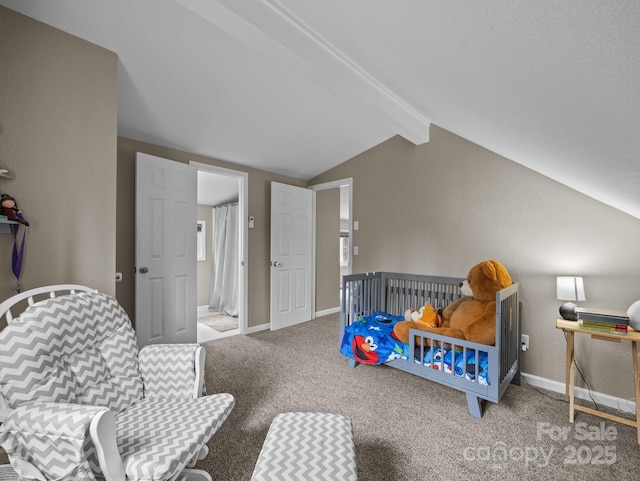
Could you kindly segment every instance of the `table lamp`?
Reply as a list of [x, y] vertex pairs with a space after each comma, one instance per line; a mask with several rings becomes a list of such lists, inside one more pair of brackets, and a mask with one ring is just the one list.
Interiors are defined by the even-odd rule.
[[[557, 276], [557, 300], [574, 301], [582, 301], [586, 300], [585, 296], [584, 285], [582, 277], [568, 276]], [[565, 302], [560, 308], [560, 313], [563, 319], [568, 320], [577, 320], [578, 317], [576, 311], [577, 306], [572, 302]]]

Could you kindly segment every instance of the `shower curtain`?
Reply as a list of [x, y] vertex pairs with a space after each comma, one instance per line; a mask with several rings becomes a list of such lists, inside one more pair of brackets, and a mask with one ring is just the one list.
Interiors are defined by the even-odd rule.
[[212, 276], [210, 286], [210, 298], [209, 311], [237, 317], [239, 313], [238, 300], [239, 255], [238, 248], [238, 203], [219, 206], [214, 207], [213, 236], [213, 261]]

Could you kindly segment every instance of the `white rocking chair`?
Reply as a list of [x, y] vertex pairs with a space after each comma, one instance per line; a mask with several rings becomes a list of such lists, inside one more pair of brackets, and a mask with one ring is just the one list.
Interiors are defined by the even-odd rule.
[[[7, 453], [13, 467], [21, 478], [44, 480], [93, 480], [103, 478], [109, 481], [192, 480], [211, 481], [209, 473], [191, 468], [209, 452], [206, 444], [231, 412], [236, 400], [231, 394], [203, 395], [204, 349], [197, 344], [179, 345], [150, 345], [138, 350], [135, 333], [127, 315], [115, 299], [87, 287], [75, 285], [59, 285], [35, 289], [16, 295], [0, 304], [0, 318], [6, 315], [8, 326], [0, 332], [0, 407], [7, 415], [0, 419], [0, 443]], [[12, 310], [27, 304], [25, 311], [15, 318]]]

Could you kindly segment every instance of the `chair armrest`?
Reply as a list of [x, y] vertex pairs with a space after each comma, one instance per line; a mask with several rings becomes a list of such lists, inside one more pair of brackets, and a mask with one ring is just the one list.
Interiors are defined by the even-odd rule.
[[116, 423], [115, 414], [111, 411], [105, 410], [98, 413], [93, 419], [90, 426], [90, 432], [96, 451], [103, 475], [106, 481], [126, 481], [126, 475], [123, 463], [118, 449], [116, 437]]
[[[78, 479], [86, 477], [93, 479], [90, 458], [88, 436], [94, 422], [98, 425], [104, 417], [108, 425], [109, 417], [104, 413], [112, 414], [104, 407], [59, 403], [35, 403], [21, 406], [12, 411], [0, 427], [0, 443], [7, 453], [18, 474], [25, 477], [31, 477], [38, 472], [47, 479], [57, 479], [65, 477], [72, 477]], [[93, 445], [98, 455], [117, 450], [114, 428], [112, 439], [108, 435], [102, 440], [94, 439]], [[122, 477], [118, 477], [117, 465], [122, 463], [118, 455], [117, 461], [112, 459], [109, 471], [117, 475], [107, 477], [108, 481], [124, 480], [124, 470], [122, 466]]]
[[182, 398], [198, 398], [204, 393], [204, 365], [206, 352], [199, 344], [153, 344], [145, 346], [140, 350], [138, 360], [141, 376], [143, 380], [145, 397]]

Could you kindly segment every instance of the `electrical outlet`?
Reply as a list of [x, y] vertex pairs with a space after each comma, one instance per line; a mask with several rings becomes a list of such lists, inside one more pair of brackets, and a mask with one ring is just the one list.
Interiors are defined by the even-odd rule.
[[521, 345], [522, 351], [527, 351], [529, 348], [529, 335], [522, 334], [521, 337]]

